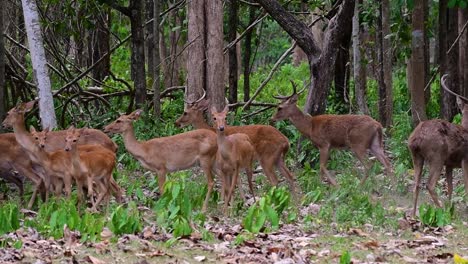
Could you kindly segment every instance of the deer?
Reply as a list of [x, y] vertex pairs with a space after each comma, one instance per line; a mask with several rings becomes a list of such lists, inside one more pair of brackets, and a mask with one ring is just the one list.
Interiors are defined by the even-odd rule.
[[[285, 163], [285, 159], [289, 148], [289, 140], [279, 130], [269, 125], [247, 125], [245, 126], [226, 126], [225, 131], [226, 135], [238, 133], [242, 133], [247, 135], [255, 150], [255, 160], [258, 160], [267, 178], [274, 187], [278, 184], [278, 179], [275, 173], [275, 166], [287, 181], [293, 194], [295, 189], [295, 181], [294, 176], [287, 167]], [[181, 128], [191, 124], [196, 129], [209, 129], [215, 132], [215, 129], [209, 125], [204, 118], [203, 114], [209, 107], [209, 100], [205, 99], [206, 91], [198, 100], [192, 101], [185, 101], [184, 113], [174, 122], [176, 126]]]
[[[0, 160], [9, 160], [18, 172], [31, 180], [35, 186], [33, 194], [28, 204], [28, 208], [32, 208], [38, 191], [45, 187], [42, 191], [44, 200], [48, 199], [49, 190], [52, 182], [56, 184], [56, 191], [61, 184], [56, 180], [46, 176], [44, 170], [41, 166], [39, 161], [24, 148], [24, 145], [31, 146], [36, 144], [30, 141], [31, 136], [24, 126], [25, 120], [24, 115], [34, 107], [35, 101], [30, 102], [22, 103], [15, 107], [9, 110], [5, 119], [2, 124], [4, 128], [13, 128], [14, 133], [0, 134], [0, 142], [6, 142], [9, 146], [10, 151], [0, 153]], [[114, 152], [117, 150], [117, 145], [105, 134], [99, 130], [91, 129], [82, 129], [82, 136], [77, 144], [96, 144], [104, 146]], [[39, 142], [35, 142], [48, 153], [64, 148], [66, 131], [55, 131], [49, 133], [50, 144], [44, 145]], [[1, 157], [6, 155], [6, 158]]]
[[[453, 178], [452, 174], [454, 168], [462, 168], [464, 179], [465, 191], [468, 195], [468, 108], [466, 103], [463, 103], [463, 115], [462, 126], [454, 124], [444, 120], [437, 119], [420, 122], [411, 134], [408, 140], [408, 146], [410, 150], [413, 162], [414, 172], [413, 205], [412, 216], [416, 215], [419, 187], [423, 170], [424, 163], [427, 163], [429, 168], [429, 180], [427, 186], [428, 191], [435, 205], [442, 208], [442, 205], [435, 190], [435, 188], [443, 168], [445, 165], [445, 174], [447, 185], [448, 200], [451, 201], [453, 190]], [[468, 103], [468, 99], [456, 94], [449, 90], [445, 82], [448, 75], [444, 75], [441, 79], [441, 84], [444, 89]]]
[[104, 132], [117, 133], [122, 134], [126, 150], [138, 160], [144, 168], [154, 172], [158, 175], [159, 192], [163, 193], [167, 173], [187, 169], [192, 167], [198, 162], [207, 178], [208, 186], [208, 190], [203, 204], [202, 211], [206, 211], [207, 205], [213, 189], [214, 184], [212, 170], [217, 149], [216, 139], [216, 135], [212, 130], [200, 129], [171, 136], [156, 138], [146, 141], [138, 141], [135, 136], [133, 122], [139, 119], [143, 111], [139, 109], [127, 115], [122, 115], [113, 122], [104, 128]]
[[391, 165], [384, 153], [383, 140], [383, 129], [381, 124], [369, 116], [365, 115], [334, 115], [328, 114], [313, 116], [308, 115], [299, 109], [297, 105], [298, 95], [304, 91], [297, 92], [295, 83], [291, 81], [293, 92], [290, 96], [272, 96], [281, 101], [271, 119], [272, 122], [288, 119], [300, 132], [301, 134], [310, 139], [315, 146], [319, 149], [320, 157], [320, 175], [331, 185], [336, 186], [337, 184], [327, 169], [327, 164], [329, 157], [330, 149], [337, 149], [348, 148], [353, 152], [363, 166], [365, 174], [361, 181], [361, 185], [366, 181], [370, 167], [366, 157], [369, 150], [384, 167], [387, 175], [392, 174]]
[[216, 130], [218, 148], [216, 155], [216, 161], [215, 165], [217, 173], [221, 178], [223, 183], [223, 194], [225, 209], [228, 207], [239, 179], [239, 171], [244, 168], [247, 175], [250, 192], [254, 196], [253, 184], [252, 182], [253, 174], [252, 165], [254, 158], [255, 150], [248, 136], [242, 133], [237, 133], [226, 135], [226, 116], [229, 110], [227, 105], [222, 112], [217, 112], [216, 108], [212, 106], [211, 114], [214, 121], [214, 126]]
[[[103, 198], [109, 196], [112, 192], [119, 203], [122, 199], [122, 194], [120, 188], [112, 177], [112, 173], [116, 164], [116, 156], [114, 152], [100, 145], [77, 145], [83, 131], [72, 126], [66, 131], [65, 146], [64, 150], [71, 153], [71, 161], [74, 173], [73, 176], [77, 184], [79, 196], [83, 197], [82, 193], [83, 183], [87, 183], [88, 195], [93, 205], [92, 210], [96, 211]], [[99, 194], [95, 202], [93, 198], [93, 181], [97, 184], [99, 190]], [[107, 203], [110, 201], [107, 198]]]

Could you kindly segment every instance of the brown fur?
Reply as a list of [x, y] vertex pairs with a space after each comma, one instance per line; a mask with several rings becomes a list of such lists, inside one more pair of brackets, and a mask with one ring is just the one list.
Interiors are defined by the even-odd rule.
[[320, 172], [331, 184], [336, 185], [335, 181], [331, 176], [326, 167], [329, 156], [330, 149], [336, 149], [347, 148], [351, 149], [365, 168], [365, 174], [360, 183], [364, 183], [368, 176], [369, 165], [366, 156], [368, 150], [384, 165], [387, 175], [392, 174], [390, 163], [384, 154], [382, 130], [381, 124], [370, 117], [365, 115], [321, 115], [313, 117], [302, 112], [297, 106], [298, 95], [295, 93], [292, 95], [283, 99], [279, 105], [277, 111], [272, 118], [273, 121], [289, 119], [303, 135], [309, 138], [320, 151]]
[[239, 171], [244, 168], [248, 178], [249, 187], [252, 195], [254, 195], [252, 179], [253, 175], [252, 165], [255, 154], [255, 150], [249, 138], [246, 134], [238, 133], [226, 135], [225, 131], [226, 123], [226, 116], [228, 112], [228, 106], [221, 112], [217, 112], [215, 108], [213, 108], [211, 113], [214, 119], [217, 136], [217, 140], [218, 150], [216, 156], [216, 166], [218, 174], [221, 176], [223, 183], [223, 196], [225, 204], [225, 210], [228, 207], [239, 178]]
[[420, 182], [424, 163], [427, 162], [429, 166], [429, 181], [427, 185], [428, 190], [435, 204], [440, 207], [441, 204], [435, 191], [435, 186], [440, 176], [443, 167], [445, 166], [446, 170], [446, 177], [448, 188], [448, 196], [450, 201], [453, 192], [452, 173], [453, 168], [457, 168], [462, 167], [464, 176], [465, 188], [466, 193], [468, 193], [468, 131], [461, 126], [453, 124], [444, 120], [430, 120], [419, 123], [410, 136], [408, 140], [408, 145], [413, 159], [415, 184], [414, 191], [413, 216], [416, 213]]
[[[268, 125], [247, 125], [245, 126], [226, 126], [225, 131], [226, 135], [231, 135], [237, 133], [242, 133], [248, 136], [255, 150], [257, 160], [259, 160], [265, 174], [273, 186], [278, 184], [278, 179], [275, 173], [275, 166], [288, 182], [292, 191], [295, 189], [294, 176], [287, 167], [284, 160], [289, 149], [289, 141], [280, 131], [273, 127]], [[192, 124], [197, 129], [209, 129], [216, 130], [208, 125], [203, 116], [204, 111], [208, 108], [209, 102], [208, 100], [203, 99], [193, 104], [188, 104], [185, 108], [183, 115], [178, 118], [175, 123], [177, 126], [182, 127]]]
[[105, 131], [115, 133], [122, 133], [126, 149], [130, 153], [141, 163], [144, 168], [156, 172], [158, 175], [159, 188], [162, 193], [167, 173], [190, 168], [199, 163], [201, 167], [206, 175], [208, 182], [208, 191], [206, 195], [202, 211], [206, 210], [208, 203], [214, 184], [211, 170], [213, 166], [215, 154], [217, 149], [216, 140], [216, 134], [209, 130], [201, 129], [172, 136], [152, 139], [147, 141], [138, 141], [135, 137], [134, 131], [132, 123], [139, 118], [141, 114], [141, 110], [137, 110], [129, 115], [123, 115], [113, 122], [105, 127]]

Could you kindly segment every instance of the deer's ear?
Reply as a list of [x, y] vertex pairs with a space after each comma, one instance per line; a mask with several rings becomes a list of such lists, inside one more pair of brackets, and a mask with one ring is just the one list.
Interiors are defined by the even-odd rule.
[[211, 108], [211, 114], [214, 115], [214, 114], [218, 113], [216, 108], [217, 107], [213, 106]]
[[43, 129], [43, 132], [47, 133], [51, 131], [50, 130], [49, 127], [45, 127], [47, 128]]
[[35, 130], [34, 126], [31, 125], [30, 128], [30, 132], [32, 133], [36, 133], [36, 128]]
[[227, 104], [223, 110], [223, 113], [226, 114], [229, 112], [229, 107]]
[[35, 101], [30, 101], [28, 102], [23, 104], [23, 110], [24, 112], [28, 112], [31, 111], [35, 104]]
[[210, 102], [209, 100], [205, 99], [202, 100], [196, 104], [196, 108], [201, 111], [206, 111], [208, 109]]
[[138, 120], [140, 118], [143, 111], [142, 109], [138, 109], [136, 110], [130, 114], [130, 118], [134, 120]]

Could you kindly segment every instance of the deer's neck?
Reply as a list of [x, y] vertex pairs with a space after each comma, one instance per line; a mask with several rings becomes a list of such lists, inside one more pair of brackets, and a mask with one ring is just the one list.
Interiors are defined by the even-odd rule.
[[199, 114], [195, 120], [194, 119], [193, 126], [197, 129], [207, 129], [212, 130], [214, 129], [210, 126], [209, 125], [203, 116], [203, 114]]
[[312, 118], [310, 115], [306, 114], [303, 112], [297, 107], [295, 107], [293, 115], [289, 118], [293, 125], [304, 135], [310, 137], [310, 136], [312, 129]]
[[123, 138], [125, 147], [128, 152], [134, 156], [138, 158], [139, 157], [143, 157], [146, 153], [143, 147], [143, 144], [136, 139], [133, 126], [131, 124], [130, 128], [123, 132]]
[[219, 131], [217, 128], [216, 130], [217, 136], [217, 140], [218, 150], [223, 156], [232, 152], [232, 142], [229, 141], [225, 133], [225, 131]]
[[71, 147], [70, 152], [72, 164], [73, 169], [75, 172], [80, 171], [81, 171], [81, 162], [79, 153], [78, 149], [77, 144], [73, 144]]

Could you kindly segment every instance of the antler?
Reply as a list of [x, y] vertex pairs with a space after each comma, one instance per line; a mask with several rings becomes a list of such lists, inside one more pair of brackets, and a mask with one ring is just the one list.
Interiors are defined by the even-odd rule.
[[306, 88], [305, 86], [301, 91], [297, 92], [297, 85], [293, 82], [295, 81], [290, 80], [291, 83], [293, 88], [293, 93], [291, 95], [287, 96], [281, 96], [283, 95], [275, 96], [273, 95], [274, 98], [282, 100], [291, 98], [293, 95], [297, 94], [301, 94]]
[[[197, 103], [204, 99], [206, 95], [206, 91], [207, 90], [203, 89], [204, 93], [198, 100], [192, 102], [186, 101], [185, 97], [184, 100], [184, 102], [189, 105], [192, 105]], [[187, 94], [187, 85], [185, 89], [185, 94]]]
[[448, 77], [448, 74], [444, 74], [441, 79], [441, 84], [444, 90], [453, 95], [457, 97], [458, 98], [462, 99], [466, 103], [468, 103], [468, 98], [465, 97], [458, 94], [454, 92], [448, 88], [445, 82], [447, 77]]

